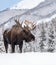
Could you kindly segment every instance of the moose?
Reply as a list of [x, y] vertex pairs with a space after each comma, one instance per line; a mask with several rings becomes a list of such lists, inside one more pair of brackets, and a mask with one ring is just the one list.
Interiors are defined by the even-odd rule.
[[8, 53], [8, 44], [12, 45], [11, 46], [11, 52], [14, 53], [15, 51], [15, 45], [19, 45], [20, 53], [22, 53], [23, 41], [24, 39], [26, 43], [27, 42], [30, 42], [35, 40], [35, 37], [28, 28], [29, 27], [24, 27], [23, 29], [22, 25], [18, 22], [20, 21], [15, 20], [16, 24], [12, 26], [12, 28], [10, 30], [8, 29], [5, 30], [3, 34], [3, 37], [5, 49], [6, 53]]

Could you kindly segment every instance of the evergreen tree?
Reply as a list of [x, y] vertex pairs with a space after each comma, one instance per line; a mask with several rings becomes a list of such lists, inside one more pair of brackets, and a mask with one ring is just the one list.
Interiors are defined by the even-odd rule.
[[44, 23], [42, 23], [42, 25], [41, 29], [42, 27], [41, 31], [40, 40], [41, 38], [39, 45], [40, 43], [40, 51], [43, 52], [44, 50], [45, 43], [44, 43], [46, 40], [45, 34]]
[[52, 24], [51, 25], [49, 33], [48, 45], [48, 52], [53, 52], [55, 48], [54, 42], [55, 44], [54, 40], [55, 36], [54, 38], [54, 32]]

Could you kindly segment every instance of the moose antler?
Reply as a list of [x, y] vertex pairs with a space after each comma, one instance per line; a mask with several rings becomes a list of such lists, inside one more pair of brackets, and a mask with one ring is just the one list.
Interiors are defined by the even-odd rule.
[[36, 23], [33, 22], [32, 29], [34, 30], [36, 27]]
[[[36, 27], [36, 23], [28, 21], [29, 20], [25, 20], [25, 22], [23, 22], [27, 25], [25, 26], [28, 26], [30, 30], [34, 30]], [[31, 25], [31, 26], [30, 27], [30, 25]]]
[[19, 20], [15, 19], [16, 24], [21, 27], [22, 27], [20, 23], [19, 24]]

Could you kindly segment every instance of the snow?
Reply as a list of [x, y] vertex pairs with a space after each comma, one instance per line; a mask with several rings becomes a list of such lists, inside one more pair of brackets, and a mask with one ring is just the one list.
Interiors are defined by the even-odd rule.
[[49, 22], [54, 18], [56, 17], [56, 14], [52, 15], [51, 17], [47, 18], [46, 18], [39, 20], [38, 21], [36, 24], [37, 26], [38, 24], [43, 22], [44, 23]]
[[[39, 24], [39, 26], [40, 28], [38, 29], [38, 25], [35, 31], [34, 31], [36, 36], [36, 40], [34, 42], [35, 42], [35, 44], [33, 44], [30, 46], [29, 44], [27, 44], [25, 45], [25, 42], [24, 42], [24, 46], [23, 46], [23, 53], [19, 53], [17, 52], [18, 53], [10, 54], [10, 53], [7, 54], [5, 53], [4, 45], [3, 45], [3, 42], [0, 41], [1, 44], [2, 44], [2, 46], [0, 46], [1, 49], [4, 51], [4, 54], [1, 54], [1, 53], [3, 53], [3, 52], [0, 52], [0, 65], [56, 65], [56, 53], [47, 53], [46, 51], [45, 53], [39, 53], [40, 51], [38, 47], [39, 47], [39, 41], [40, 41], [39, 36], [41, 30], [41, 25], [39, 23], [45, 22], [44, 23], [48, 22], [48, 26], [46, 27], [44, 25], [45, 31], [46, 31], [46, 35], [47, 37], [46, 38], [50, 38], [48, 36], [49, 31], [48, 30], [50, 29], [48, 27], [51, 27], [51, 25], [50, 24], [52, 24], [50, 23], [52, 19], [56, 17], [56, 14], [50, 17], [44, 18], [40, 20], [39, 19], [37, 20], [38, 17], [36, 16], [35, 18], [32, 14], [32, 17], [30, 17], [30, 15], [28, 16], [26, 15], [25, 17], [21, 17], [23, 19], [23, 18], [26, 18], [26, 16], [28, 17], [29, 20], [31, 18], [33, 20], [34, 19], [35, 20], [36, 19], [37, 22], [37, 25]], [[33, 8], [33, 7], [37, 6], [41, 1], [44, 1], [44, 0], [31, 0], [29, 1], [29, 0], [24, 0], [10, 8], [10, 9], [25, 9], [25, 8], [28, 8], [29, 9]], [[12, 10], [6, 12], [5, 13], [0, 13], [0, 18], [2, 19], [0, 21], [3, 21], [0, 23], [1, 24], [2, 22], [7, 21], [9, 18], [14, 17], [15, 15], [19, 15], [25, 12], [25, 11], [22, 11], [22, 12], [21, 11], [16, 11], [16, 10], [15, 11], [14, 10], [12, 11]], [[44, 16], [44, 17], [47, 16], [47, 14], [49, 14], [49, 13], [52, 14], [52, 12], [56, 11], [55, 7], [56, 7], [56, 4], [55, 3], [54, 4], [47, 7], [45, 6], [46, 7], [40, 8], [38, 11], [36, 10], [36, 12], [35, 12], [36, 15], [38, 13], [38, 15], [41, 15]], [[9, 23], [5, 24], [5, 27], [4, 27], [5, 30], [5, 27], [7, 28], [10, 27], [8, 25], [11, 25], [10, 21]], [[53, 28], [55, 28], [56, 25], [54, 27], [55, 22], [53, 23]], [[32, 51], [32, 48], [33, 48], [33, 50], [35, 49], [35, 51], [37, 51], [37, 52]], [[0, 37], [3, 34], [0, 32]], [[30, 49], [28, 48], [31, 47], [31, 52], [30, 52]], [[55, 42], [56, 42], [56, 37], [55, 37]], [[54, 36], [56, 35], [56, 31]], [[48, 41], [46, 41], [46, 45]], [[54, 52], [56, 52], [56, 49], [55, 50]], [[56, 46], [56, 43], [55, 43], [55, 46]], [[25, 49], [26, 51], [24, 52]], [[34, 14], [34, 12], [32, 12]], [[11, 15], [10, 13], [12, 13]], [[26, 46], [27, 48], [25, 48]], [[1, 29], [0, 29], [1, 32]], [[26, 2], [24, 3], [24, 2]], [[26, 6], [26, 5], [28, 5]], [[36, 13], [36, 12], [38, 12]], [[27, 45], [29, 45], [27, 46]], [[9, 49], [9, 50], [11, 50]], [[21, 12], [21, 13], [20, 12]], [[5, 17], [6, 16], [6, 17]], [[55, 31], [55, 30], [54, 30]], [[29, 46], [29, 47], [28, 47]], [[32, 46], [32, 47], [31, 46]], [[56, 47], [55, 48], [56, 48]], [[4, 50], [3, 50], [4, 49]], [[28, 53], [27, 53], [28, 52]]]
[[[22, 11], [17, 9], [13, 9], [13, 7], [11, 7], [12, 9], [9, 10], [2, 13], [0, 13], [0, 24], [3, 24], [5, 22], [9, 20], [10, 21], [11, 19], [13, 19], [14, 16], [16, 18], [16, 15], [18, 15], [19, 18], [19, 15], [21, 15], [20, 19], [23, 21], [23, 19], [27, 19], [32, 21], [36, 21], [40, 19], [47, 18], [47, 17], [51, 17], [52, 15], [56, 14], [56, 1], [52, 2], [51, 1], [50, 2], [47, 2], [45, 1], [40, 4], [31, 10], [29, 10], [29, 11], [27, 10], [25, 11], [25, 10], [22, 10]], [[18, 3], [18, 4], [21, 3], [22, 1]], [[40, 0], [37, 0], [37, 1], [40, 1]], [[36, 2], [37, 4], [36, 5], [39, 3]], [[27, 0], [28, 2], [29, 0]], [[34, 1], [35, 2], [34, 0], [32, 2]], [[23, 14], [23, 13], [25, 13]], [[27, 14], [29, 14], [27, 15]], [[24, 1], [24, 0], [23, 0]], [[17, 4], [16, 4], [17, 5]], [[34, 5], [33, 5], [34, 6]], [[22, 6], [21, 6], [22, 7]], [[30, 6], [31, 7], [31, 6]], [[17, 8], [17, 7], [16, 7]], [[2, 22], [1, 22], [2, 21]]]
[[0, 65], [56, 65], [56, 53], [35, 53], [31, 52], [33, 53], [26, 53], [18, 54], [20, 53], [10, 54], [0, 54]]
[[0, 25], [9, 20], [10, 20], [17, 15], [20, 15], [27, 11], [28, 10], [7, 10], [1, 13], [0, 14]]
[[9, 9], [30, 9], [35, 7], [40, 3], [46, 0], [22, 0], [20, 3], [16, 4], [12, 7]]

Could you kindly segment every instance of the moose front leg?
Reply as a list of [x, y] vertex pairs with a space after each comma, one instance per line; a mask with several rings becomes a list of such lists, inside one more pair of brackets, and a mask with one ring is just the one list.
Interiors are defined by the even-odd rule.
[[15, 45], [13, 44], [11, 44], [11, 52], [14, 53], [15, 51]]
[[19, 44], [20, 53], [22, 53], [23, 41]]

